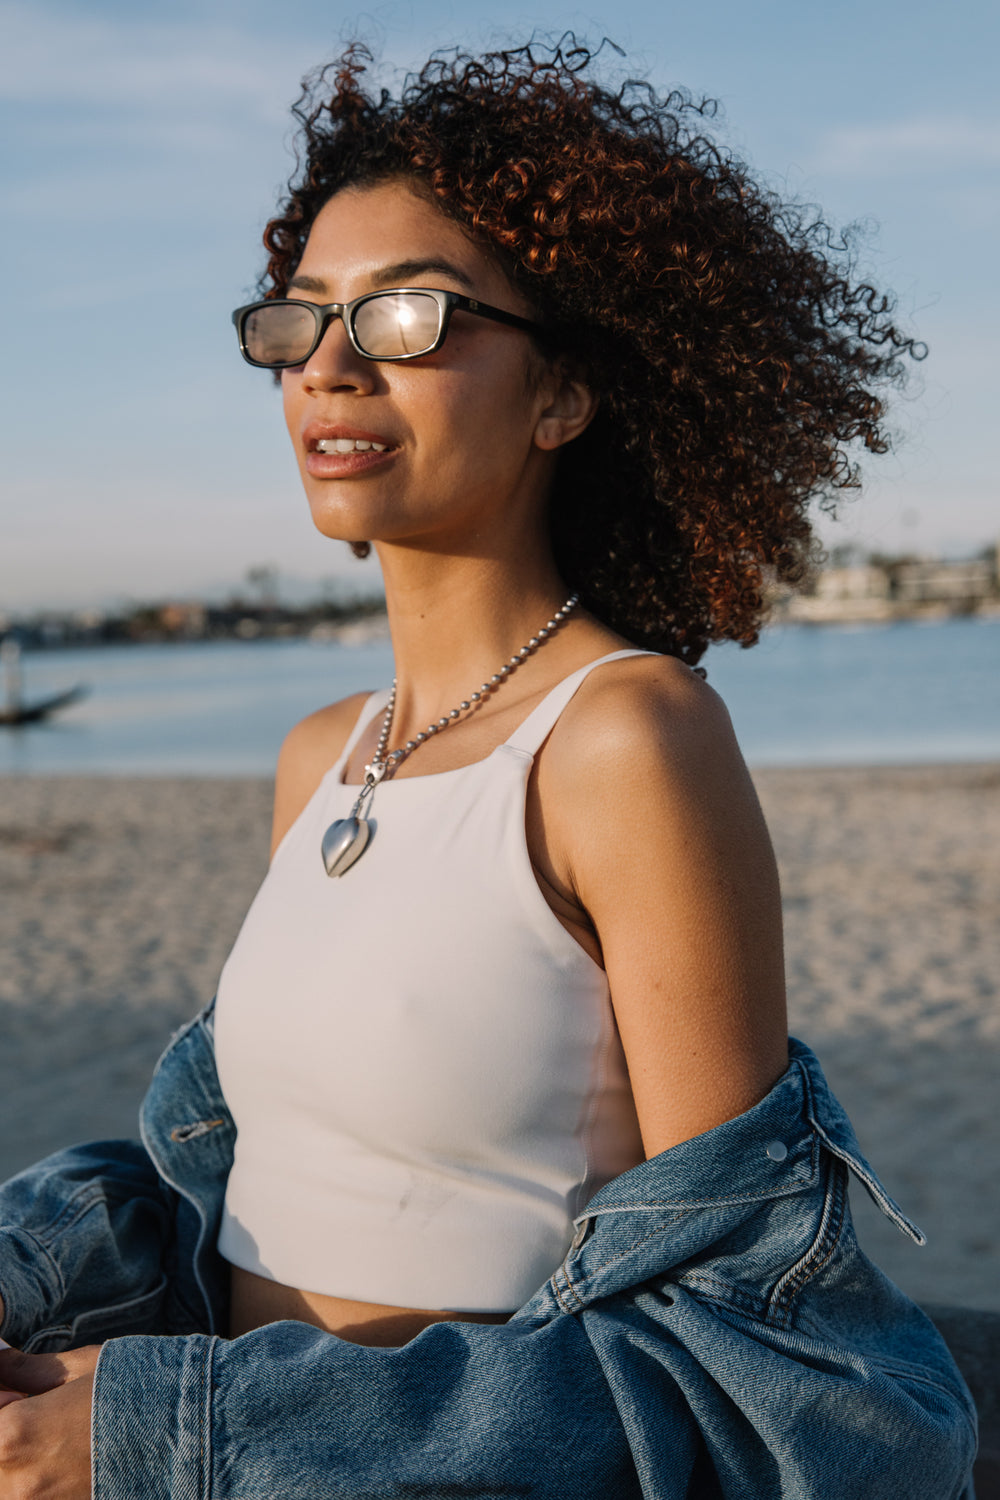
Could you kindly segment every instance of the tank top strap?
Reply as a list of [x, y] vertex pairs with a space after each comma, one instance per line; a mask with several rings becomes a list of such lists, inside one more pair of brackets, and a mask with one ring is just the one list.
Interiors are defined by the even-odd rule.
[[586, 664], [557, 684], [527, 717], [505, 743], [511, 748], [535, 754], [550, 732], [562, 712], [587, 676], [596, 668], [610, 662], [641, 655], [655, 655], [660, 654], [636, 648], [629, 648], [612, 653]]
[[345, 764], [364, 730], [376, 714], [385, 709], [391, 689], [380, 689], [370, 694], [366, 699], [338, 759], [334, 764], [337, 769]]

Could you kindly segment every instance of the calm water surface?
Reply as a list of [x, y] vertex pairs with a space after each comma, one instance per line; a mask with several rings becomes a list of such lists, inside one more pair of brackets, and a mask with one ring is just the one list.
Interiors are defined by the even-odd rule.
[[[89, 685], [91, 695], [47, 724], [15, 730], [0, 728], [0, 773], [271, 774], [283, 734], [303, 715], [341, 696], [388, 684], [392, 676], [391, 649], [385, 641], [355, 647], [296, 640], [102, 648], [29, 654], [23, 659], [28, 700], [79, 682]], [[729, 646], [712, 648], [705, 661], [711, 681], [729, 706], [746, 758], [753, 765], [888, 764], [1000, 759], [1000, 620], [959, 620], [857, 628], [774, 627], [750, 652]]]

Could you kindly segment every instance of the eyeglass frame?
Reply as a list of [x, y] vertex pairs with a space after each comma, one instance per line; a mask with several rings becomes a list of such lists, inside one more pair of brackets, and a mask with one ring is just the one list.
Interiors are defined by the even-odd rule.
[[[236, 329], [242, 356], [252, 367], [274, 371], [296, 368], [307, 362], [319, 347], [332, 321], [338, 317], [343, 322], [351, 347], [363, 358], [377, 362], [401, 362], [424, 357], [439, 350], [445, 341], [453, 312], [459, 310], [535, 334], [542, 332], [541, 325], [518, 315], [449, 290], [425, 287], [398, 287], [374, 290], [346, 303], [316, 304], [305, 299], [287, 298], [272, 298], [248, 304], [233, 311], [231, 318]], [[365, 303], [387, 296], [414, 293], [431, 296], [438, 302], [439, 324], [437, 335], [430, 346], [417, 352], [394, 355], [373, 355], [360, 346], [354, 327], [355, 312]], [[290, 305], [311, 309], [315, 319], [316, 337], [306, 353], [292, 361], [265, 363], [255, 360], [248, 354], [244, 335], [246, 320], [251, 313], [269, 306]]]

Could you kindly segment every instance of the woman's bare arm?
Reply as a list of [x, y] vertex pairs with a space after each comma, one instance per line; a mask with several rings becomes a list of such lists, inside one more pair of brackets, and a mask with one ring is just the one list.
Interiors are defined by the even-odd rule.
[[781, 907], [776, 865], [767, 829], [723, 703], [707, 685], [674, 659], [638, 659], [588, 679], [556, 728], [539, 767], [539, 796], [554, 867], [592, 921], [600, 940], [647, 1156], [653, 1155], [735, 1116], [759, 1101], [787, 1067]]

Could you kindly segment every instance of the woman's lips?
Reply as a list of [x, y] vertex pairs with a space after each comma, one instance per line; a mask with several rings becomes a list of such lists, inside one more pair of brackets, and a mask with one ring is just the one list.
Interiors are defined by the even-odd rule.
[[366, 451], [355, 449], [348, 452], [322, 452], [316, 449], [308, 450], [306, 454], [306, 470], [311, 476], [321, 478], [342, 478], [353, 477], [381, 467], [394, 460], [399, 450], [394, 447], [380, 452], [373, 449]]
[[338, 424], [312, 423], [302, 432], [306, 450], [305, 460], [307, 472], [313, 476], [323, 478], [338, 478], [353, 477], [391, 461], [399, 450], [385, 436], [346, 427]]

